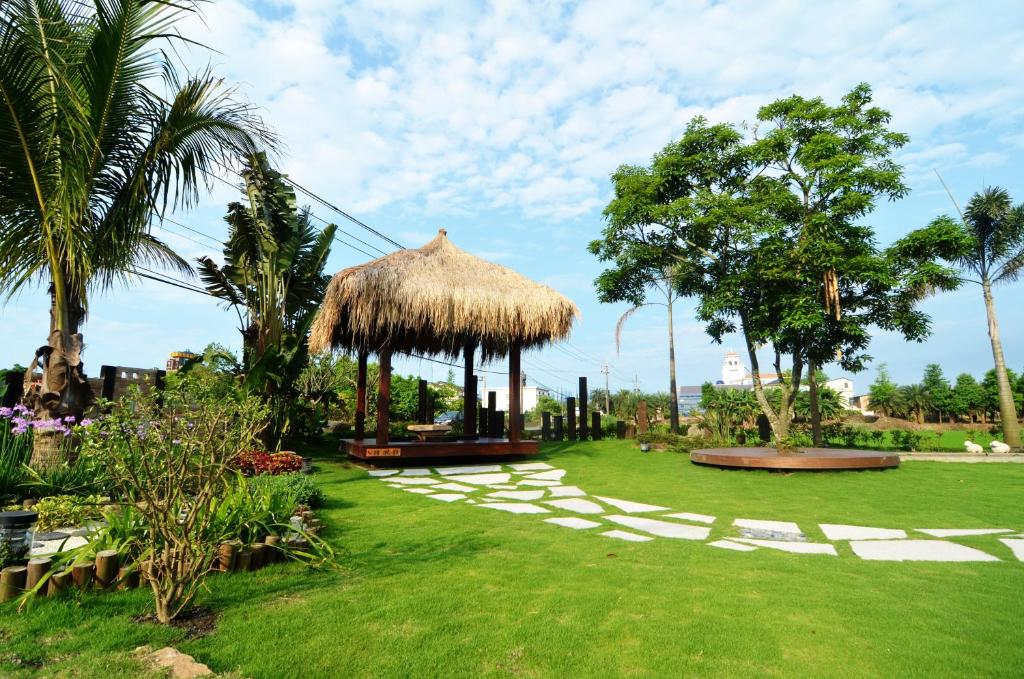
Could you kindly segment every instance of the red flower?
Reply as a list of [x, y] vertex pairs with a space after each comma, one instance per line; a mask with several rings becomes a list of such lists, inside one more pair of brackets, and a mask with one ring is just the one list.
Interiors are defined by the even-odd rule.
[[232, 462], [232, 467], [240, 471], [247, 476], [266, 474], [276, 475], [299, 471], [302, 464], [302, 458], [294, 453], [286, 452], [273, 454], [263, 451], [252, 450], [238, 453]]

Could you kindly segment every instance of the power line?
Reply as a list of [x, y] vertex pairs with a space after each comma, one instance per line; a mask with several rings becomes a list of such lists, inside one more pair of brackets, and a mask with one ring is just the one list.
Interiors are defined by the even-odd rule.
[[406, 249], [403, 245], [360, 220], [308, 189], [286, 175], [282, 175], [285, 181], [291, 184], [300, 191], [329, 209], [337, 213], [350, 221], [382, 239], [400, 249]]

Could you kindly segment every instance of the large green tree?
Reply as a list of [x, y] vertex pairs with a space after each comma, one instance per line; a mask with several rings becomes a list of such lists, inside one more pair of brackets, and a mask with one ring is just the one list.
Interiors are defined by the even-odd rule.
[[[210, 73], [182, 76], [169, 55], [187, 41], [178, 34], [178, 23], [195, 10], [192, 2], [147, 2], [143, 0], [10, 0], [0, 3], [0, 286], [12, 295], [35, 281], [49, 284], [51, 300], [48, 342], [37, 351], [26, 377], [30, 381], [32, 367], [42, 369], [42, 382], [26, 390], [27, 399], [41, 419], [81, 414], [91, 398], [82, 363], [83, 339], [80, 330], [88, 310], [89, 294], [128, 280], [135, 265], [148, 263], [189, 272], [188, 265], [149, 231], [154, 218], [172, 209], [193, 205], [205, 187], [206, 173], [251, 153], [273, 139], [249, 107], [234, 100], [231, 91]], [[53, 464], [58, 458], [54, 437], [38, 436], [33, 464]]]
[[297, 209], [294, 190], [281, 173], [271, 167], [264, 154], [255, 154], [242, 172], [248, 201], [231, 203], [226, 218], [230, 232], [223, 252], [224, 262], [221, 266], [208, 257], [198, 258], [198, 271], [209, 293], [220, 298], [238, 314], [243, 341], [243, 370], [245, 386], [267, 398], [272, 418], [266, 434], [268, 445], [278, 448], [289, 433], [291, 415], [297, 396], [297, 381], [308, 361], [307, 339], [310, 327], [329, 280], [323, 271], [336, 228], [332, 223], [318, 231], [312, 226], [309, 211]]
[[993, 294], [993, 286], [1015, 282], [1024, 268], [1024, 203], [1014, 206], [1008, 192], [1002, 188], [991, 187], [973, 195], [957, 219], [947, 216], [940, 216], [919, 232], [920, 238], [934, 238], [959, 239], [962, 247], [948, 259], [961, 268], [964, 280], [980, 286], [985, 307], [996, 381], [998, 386], [998, 407], [1005, 443], [1018, 449], [1021, 445], [1020, 429], [1011, 382], [1008, 376]]

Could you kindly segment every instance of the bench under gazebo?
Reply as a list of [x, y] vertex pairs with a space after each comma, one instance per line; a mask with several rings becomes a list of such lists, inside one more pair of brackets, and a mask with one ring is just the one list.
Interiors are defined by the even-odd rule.
[[[359, 358], [354, 436], [342, 442], [343, 450], [353, 457], [379, 462], [389, 458], [464, 458], [534, 454], [539, 450], [537, 441], [521, 440], [521, 351], [566, 338], [579, 311], [570, 299], [505, 267], [481, 259], [453, 246], [442, 229], [437, 237], [419, 249], [405, 249], [337, 273], [330, 282], [312, 329], [309, 345], [312, 352], [339, 350]], [[464, 362], [463, 435], [456, 437], [391, 440], [389, 433], [391, 364], [394, 353], [455, 359]], [[473, 367], [477, 354], [483, 362], [509, 358], [509, 425], [507, 438], [477, 436], [477, 383]], [[368, 358], [376, 354], [379, 365], [376, 433], [371, 438], [366, 431], [366, 395]]]

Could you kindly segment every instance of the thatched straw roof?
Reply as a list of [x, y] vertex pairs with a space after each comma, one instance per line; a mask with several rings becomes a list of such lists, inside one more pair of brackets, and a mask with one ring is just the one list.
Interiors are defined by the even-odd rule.
[[526, 348], [565, 338], [580, 311], [570, 299], [505, 267], [490, 263], [453, 246], [442, 229], [437, 237], [419, 249], [405, 249], [337, 273], [331, 280], [312, 329], [309, 345], [312, 352], [336, 349], [351, 352], [365, 350], [374, 354], [385, 348], [406, 353], [458, 355], [468, 340], [481, 347], [484, 359], [505, 356], [512, 342]]

